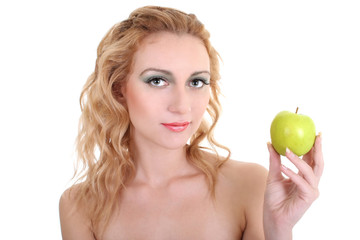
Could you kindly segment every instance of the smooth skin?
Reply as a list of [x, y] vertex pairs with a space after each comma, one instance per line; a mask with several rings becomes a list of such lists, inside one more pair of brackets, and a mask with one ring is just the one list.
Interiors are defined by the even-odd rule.
[[[128, 183], [119, 200], [119, 211], [115, 213], [104, 235], [103, 240], [122, 239], [215, 239], [237, 239], [254, 240], [267, 239], [288, 239], [292, 227], [316, 198], [317, 186], [313, 169], [320, 173], [322, 159], [320, 138], [316, 141], [313, 152], [304, 157], [304, 162], [289, 153], [287, 157], [298, 167], [301, 173], [297, 174], [281, 168], [280, 157], [269, 144], [270, 160], [270, 172], [260, 165], [229, 160], [220, 169], [215, 190], [216, 196], [215, 202], [210, 195], [204, 174], [186, 160], [185, 145], [190, 136], [194, 134], [200, 123], [209, 100], [210, 88], [205, 83], [209, 80], [210, 62], [205, 48], [199, 39], [189, 35], [178, 35], [163, 32], [151, 35], [144, 40], [136, 54], [132, 73], [126, 86], [123, 90], [124, 99], [118, 99], [128, 105], [131, 120], [132, 144], [137, 169], [134, 180]], [[62, 196], [60, 202], [60, 216], [63, 240], [84, 240], [97, 239], [91, 231], [90, 222], [84, 215], [83, 209], [73, 209], [74, 204], [73, 197], [67, 189]], [[162, 125], [162, 123], [189, 121], [189, 127], [181, 132], [173, 132]], [[204, 156], [209, 162], [215, 162], [215, 156], [206, 152]], [[281, 171], [289, 176], [291, 180], [286, 180], [281, 175]], [[72, 193], [76, 195], [76, 186]], [[162, 78], [155, 79], [154, 75]]]
[[[307, 154], [300, 158], [288, 149], [286, 151], [286, 156], [294, 165], [298, 170], [298, 174], [281, 164], [280, 156], [269, 142], [268, 147], [270, 155], [270, 163], [268, 180], [265, 194], [264, 213], [264, 222], [266, 239], [270, 239], [287, 240], [292, 239], [292, 229], [311, 205], [319, 196], [319, 191], [318, 187], [324, 168], [324, 163], [322, 149], [322, 138], [320, 133], [316, 138], [313, 148]], [[286, 179], [281, 173], [285, 174], [287, 177]]]

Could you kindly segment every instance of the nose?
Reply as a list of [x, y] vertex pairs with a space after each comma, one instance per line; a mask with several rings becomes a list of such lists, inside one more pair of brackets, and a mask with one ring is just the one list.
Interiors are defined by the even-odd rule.
[[174, 90], [169, 94], [171, 94], [169, 103], [168, 108], [169, 111], [176, 114], [185, 114], [191, 111], [191, 99], [185, 88], [184, 88], [178, 87], [180, 88], [174, 88]]

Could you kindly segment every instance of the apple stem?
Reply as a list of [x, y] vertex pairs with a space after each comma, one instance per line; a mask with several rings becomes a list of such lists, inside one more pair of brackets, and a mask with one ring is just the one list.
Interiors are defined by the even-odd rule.
[[298, 112], [299, 107], [297, 107], [296, 110], [295, 114], [299, 113]]

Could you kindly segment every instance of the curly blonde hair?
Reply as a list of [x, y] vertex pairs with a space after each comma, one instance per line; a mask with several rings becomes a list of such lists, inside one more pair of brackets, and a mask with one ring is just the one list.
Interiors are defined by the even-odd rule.
[[[204, 118], [196, 133], [191, 138], [186, 148], [187, 159], [207, 176], [210, 193], [214, 194], [218, 168], [230, 157], [230, 150], [215, 141], [213, 135], [214, 128], [219, 119], [220, 111], [218, 79], [220, 79], [219, 70], [219, 57], [216, 51], [211, 45], [209, 39], [210, 35], [194, 14], [189, 14], [170, 8], [148, 6], [137, 9], [130, 14], [129, 18], [113, 26], [102, 40], [98, 47], [95, 70], [88, 79], [80, 96], [80, 102], [82, 113], [80, 120], [77, 141], [78, 163], [74, 177], [77, 179], [76, 183], [76, 200], [77, 206], [83, 206], [88, 217], [91, 221], [94, 233], [102, 233], [109, 222], [112, 215], [116, 211], [118, 197], [126, 185], [127, 181], [133, 177], [136, 169], [129, 147], [130, 141], [130, 121], [128, 112], [125, 106], [118, 100], [121, 95], [120, 89], [127, 80], [133, 61], [133, 56], [142, 40], [150, 34], [161, 31], [165, 31], [180, 34], [190, 34], [201, 39], [209, 54], [211, 75], [210, 80], [211, 95], [207, 111], [212, 120], [210, 125]], [[216, 153], [217, 159], [215, 164], [206, 160], [202, 149], [212, 150]], [[217, 153], [216, 147], [224, 149], [228, 152], [228, 156], [224, 158]], [[201, 147], [200, 144], [206, 137], [212, 149]]]

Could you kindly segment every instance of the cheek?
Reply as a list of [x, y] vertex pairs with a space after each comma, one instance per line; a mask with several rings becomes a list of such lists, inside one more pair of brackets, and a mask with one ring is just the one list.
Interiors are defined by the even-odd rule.
[[204, 114], [208, 106], [210, 98], [210, 94], [203, 94], [205, 95], [200, 98], [197, 98], [195, 102], [194, 100], [192, 106], [193, 111], [198, 117], [202, 117]]
[[152, 115], [156, 114], [157, 110], [158, 103], [156, 98], [152, 97], [149, 96], [144, 93], [140, 93], [139, 91], [135, 92], [128, 92], [126, 99], [127, 104], [130, 117], [130, 118], [132, 122], [144, 120], [152, 117]]

